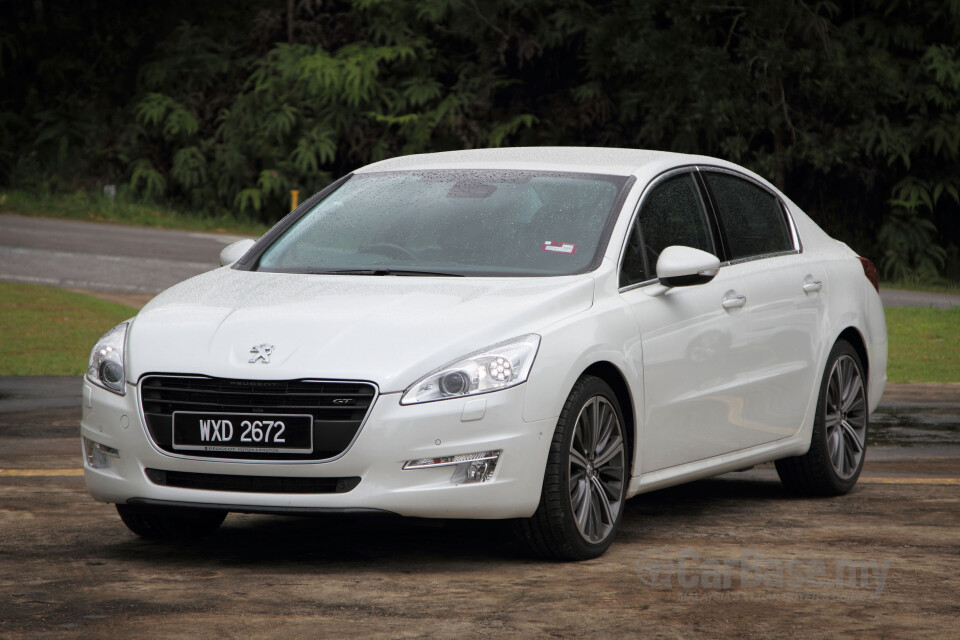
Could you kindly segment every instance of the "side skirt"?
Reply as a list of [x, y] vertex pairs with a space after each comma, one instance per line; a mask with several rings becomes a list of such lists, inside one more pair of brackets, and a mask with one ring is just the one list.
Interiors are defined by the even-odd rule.
[[627, 497], [743, 469], [751, 466], [785, 457], [805, 454], [810, 446], [811, 430], [802, 428], [797, 434], [786, 439], [749, 448], [652, 472], [631, 478], [627, 491]]

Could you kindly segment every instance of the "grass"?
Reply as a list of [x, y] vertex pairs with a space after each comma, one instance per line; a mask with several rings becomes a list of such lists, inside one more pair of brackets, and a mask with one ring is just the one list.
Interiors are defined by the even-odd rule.
[[[135, 308], [109, 302], [87, 295], [44, 286], [0, 282], [0, 335], [4, 336], [7, 348], [0, 350], [0, 375], [83, 375], [90, 350], [98, 338], [111, 327], [136, 314]], [[888, 377], [890, 382], [960, 382], [960, 309], [892, 308], [886, 310], [889, 344]]]
[[113, 326], [136, 314], [137, 309], [105, 301], [87, 295], [44, 286], [0, 282], [0, 333], [4, 338], [4, 348], [0, 350], [0, 375], [81, 375], [85, 372], [90, 352], [98, 338]]
[[903, 307], [886, 309], [889, 348], [888, 363], [888, 378], [890, 382], [960, 382], [960, 308], [941, 309]]
[[100, 194], [77, 191], [71, 194], [39, 194], [18, 190], [0, 191], [0, 212], [34, 216], [52, 217], [143, 226], [203, 231], [228, 232], [243, 235], [262, 235], [269, 227], [260, 222], [224, 212], [217, 214], [179, 211], [168, 207], [131, 202], [119, 195], [113, 200]]

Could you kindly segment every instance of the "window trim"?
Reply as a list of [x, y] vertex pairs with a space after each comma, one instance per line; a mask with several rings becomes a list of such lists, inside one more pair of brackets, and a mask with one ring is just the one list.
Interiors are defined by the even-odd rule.
[[[739, 171], [721, 166], [701, 164], [693, 164], [674, 167], [658, 174], [646, 185], [630, 218], [620, 251], [617, 267], [618, 290], [621, 294], [638, 288], [660, 283], [656, 277], [625, 286], [618, 286], [627, 246], [633, 226], [636, 222], [640, 211], [653, 189], [661, 182], [678, 174], [686, 172], [692, 174], [698, 189], [699, 197], [715, 242], [720, 252], [718, 256], [721, 268], [764, 259], [804, 253], [803, 245], [797, 226], [788, 206], [780, 195], [753, 177]], [[704, 174], [706, 172], [726, 173], [747, 181], [762, 189], [776, 200], [789, 230], [793, 248], [785, 251], [757, 255], [733, 260], [729, 259], [725, 231], [721, 227], [718, 210], [713, 201]], [[648, 267], [645, 244], [642, 248], [644, 263]], [[644, 236], [640, 229], [641, 242]]]
[[[763, 259], [803, 253], [803, 246], [794, 220], [782, 198], [768, 187], [753, 177], [732, 169], [711, 165], [698, 165], [696, 169], [701, 181], [704, 195], [723, 241], [723, 254], [721, 258], [720, 267], [736, 265]], [[788, 230], [791, 243], [793, 248], [787, 250], [731, 259], [726, 246], [726, 231], [717, 206], [704, 174], [705, 172], [724, 173], [746, 181], [754, 185], [773, 197], [780, 207], [781, 214]]]
[[293, 211], [287, 214], [256, 241], [249, 251], [233, 264], [230, 268], [243, 271], [256, 271], [259, 266], [260, 259], [265, 251], [291, 227], [308, 213], [320, 202], [338, 189], [353, 176], [355, 172], [350, 172], [333, 182], [303, 202]]
[[[710, 203], [705, 200], [705, 196], [697, 177], [699, 166], [695, 164], [674, 167], [660, 173], [647, 183], [631, 215], [622, 243], [617, 264], [618, 293], [624, 293], [641, 287], [659, 283], [659, 278], [656, 277], [624, 286], [620, 286], [620, 279], [622, 271], [627, 247], [633, 227], [637, 221], [640, 211], [654, 189], [666, 180], [684, 173], [689, 174], [694, 183], [695, 187], [710, 237], [717, 243], [717, 233]], [[639, 229], [642, 244], [641, 248], [644, 264], [649, 272], [649, 267], [645, 243], [643, 239], [643, 228]]]

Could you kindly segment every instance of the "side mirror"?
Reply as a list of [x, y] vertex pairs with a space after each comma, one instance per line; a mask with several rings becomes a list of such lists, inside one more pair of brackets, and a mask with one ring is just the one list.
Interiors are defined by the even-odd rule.
[[658, 259], [656, 267], [657, 277], [662, 285], [668, 287], [677, 287], [704, 284], [712, 280], [719, 271], [719, 259], [712, 254], [695, 248], [684, 246], [669, 246], [662, 251]]
[[237, 261], [256, 243], [251, 239], [243, 239], [228, 245], [220, 252], [219, 257], [220, 266], [227, 266]]

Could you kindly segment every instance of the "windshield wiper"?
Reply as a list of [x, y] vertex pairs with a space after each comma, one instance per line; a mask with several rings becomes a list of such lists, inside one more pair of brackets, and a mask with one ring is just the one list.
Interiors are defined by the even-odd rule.
[[379, 268], [377, 269], [308, 269], [303, 272], [310, 274], [335, 275], [359, 275], [382, 276], [425, 276], [448, 277], [463, 277], [463, 274], [437, 271], [396, 269]]

